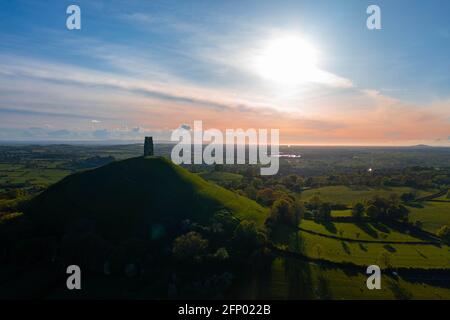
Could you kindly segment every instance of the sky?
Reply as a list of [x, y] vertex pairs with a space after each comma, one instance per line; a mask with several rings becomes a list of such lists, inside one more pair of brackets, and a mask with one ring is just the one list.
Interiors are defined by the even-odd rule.
[[[139, 140], [147, 134], [158, 140], [168, 140], [172, 131], [181, 126], [191, 126], [195, 120], [202, 120], [204, 129], [280, 129], [280, 143], [314, 145], [407, 145], [424, 144], [450, 147], [450, 2], [445, 0], [417, 1], [404, 0], [292, 1], [234, 1], [167, 1], [93, 1], [18, 1], [2, 0], [0, 4], [0, 140]], [[75, 4], [81, 8], [81, 30], [67, 30], [67, 6]], [[381, 30], [369, 30], [366, 25], [368, 5], [377, 4], [381, 11]]]

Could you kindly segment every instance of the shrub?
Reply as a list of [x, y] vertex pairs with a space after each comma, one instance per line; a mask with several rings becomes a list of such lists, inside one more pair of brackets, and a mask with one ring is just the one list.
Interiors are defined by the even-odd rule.
[[228, 259], [229, 257], [228, 250], [227, 252], [226, 248], [222, 247], [223, 248], [219, 248], [214, 255], [215, 258], [221, 261]]
[[269, 188], [264, 188], [266, 189], [259, 190], [256, 195], [256, 200], [257, 202], [266, 206], [268, 206], [272, 205], [276, 198], [273, 190]]
[[408, 192], [410, 193], [405, 193], [400, 196], [402, 197], [400, 197], [402, 201], [406, 203], [414, 201], [416, 196], [415, 195], [414, 193]]
[[317, 218], [323, 220], [329, 220], [331, 216], [331, 208], [329, 204], [327, 203], [322, 203], [319, 207], [317, 214]]
[[414, 226], [417, 228], [421, 229], [423, 228], [423, 224], [422, 221], [418, 220], [414, 222]]
[[253, 251], [265, 245], [266, 239], [265, 234], [259, 231], [256, 226], [254, 222], [250, 222], [245, 220], [239, 223], [234, 232], [233, 241], [235, 245], [234, 247], [239, 251], [243, 253], [248, 253]]
[[280, 199], [275, 201], [273, 205], [271, 210], [271, 214], [270, 218], [271, 218], [273, 222], [277, 223], [290, 225], [295, 226], [298, 224], [298, 220], [294, 211], [292, 204], [284, 199]]
[[192, 231], [178, 237], [174, 240], [172, 252], [175, 258], [181, 260], [189, 260], [195, 258], [201, 257], [201, 256], [205, 251], [208, 246], [208, 240], [202, 238], [202, 237], [199, 233]]
[[366, 212], [367, 216], [373, 219], [378, 219], [380, 216], [380, 211], [375, 205], [371, 205], [367, 208]]
[[365, 209], [364, 205], [361, 203], [357, 203], [352, 209], [352, 215], [354, 218], [358, 218], [358, 219], [362, 217]]

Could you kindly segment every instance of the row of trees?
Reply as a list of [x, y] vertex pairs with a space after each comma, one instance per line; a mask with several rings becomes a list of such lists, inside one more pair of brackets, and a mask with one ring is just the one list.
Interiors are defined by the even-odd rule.
[[[333, 207], [330, 203], [323, 202], [316, 196], [305, 203], [288, 196], [284, 196], [272, 202], [271, 213], [266, 223], [267, 225], [281, 224], [293, 226], [298, 226], [300, 219], [305, 216], [308, 215], [318, 220], [330, 220]], [[409, 209], [395, 200], [395, 196], [388, 200], [377, 196], [365, 203], [356, 203], [352, 209], [352, 216], [356, 219], [361, 219], [365, 216], [375, 220], [393, 220], [407, 222], [409, 218]]]

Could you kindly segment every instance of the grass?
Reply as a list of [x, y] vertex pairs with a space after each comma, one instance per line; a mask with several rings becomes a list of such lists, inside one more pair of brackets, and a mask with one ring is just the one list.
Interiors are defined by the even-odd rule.
[[422, 221], [422, 228], [427, 231], [434, 233], [443, 225], [450, 225], [450, 201], [441, 202], [433, 201], [428, 201], [423, 203], [424, 207], [420, 208], [410, 207], [410, 220], [414, 222], [418, 220]]
[[351, 217], [352, 215], [352, 210], [350, 209], [346, 210], [332, 210], [331, 215], [333, 217]]
[[0, 164], [0, 186], [11, 185], [23, 185], [26, 187], [39, 186], [46, 187], [59, 181], [66, 176], [70, 174], [70, 170], [57, 169], [55, 163], [46, 163], [40, 164], [36, 163], [36, 165], [31, 167], [19, 164]]
[[[235, 216], [239, 218], [255, 222], [259, 227], [263, 227], [265, 221], [269, 213], [269, 209], [264, 208], [254, 201], [223, 188], [215, 184], [206, 181], [198, 175], [193, 174], [179, 166], [174, 166], [174, 167], [180, 175], [195, 185], [198, 193], [212, 200], [219, 200], [222, 205], [227, 208], [232, 210]], [[220, 172], [215, 173], [237, 176], [241, 176], [236, 174]]]
[[[375, 196], [388, 197], [393, 193], [400, 194], [416, 191], [415, 189], [407, 187], [400, 187], [372, 188], [368, 187], [352, 188], [345, 186], [329, 186], [327, 187], [315, 188], [304, 191], [301, 195], [303, 200], [308, 200], [316, 195], [319, 196], [322, 201], [338, 204], [343, 204], [351, 206], [358, 202], [364, 202], [371, 199]], [[432, 193], [433, 192], [418, 191], [418, 196], [424, 196]]]
[[203, 179], [208, 180], [215, 182], [239, 182], [243, 179], [243, 175], [227, 172], [221, 172], [214, 171], [210, 172], [203, 172], [198, 174], [203, 178]]
[[450, 299], [450, 289], [446, 288], [435, 287], [424, 283], [414, 283], [402, 278], [396, 280], [382, 273], [381, 284], [381, 290], [368, 290], [366, 285], [367, 275], [359, 273], [355, 274], [350, 274], [338, 269], [326, 269], [313, 264], [309, 264], [290, 258], [278, 258], [273, 261], [268, 284], [263, 298], [272, 299], [306, 298], [313, 299], [327, 298], [336, 299], [403, 299], [407, 298], [414, 299]]
[[359, 265], [366, 266], [373, 264], [380, 264], [379, 256], [382, 252], [388, 253], [391, 266], [396, 267], [433, 269], [436, 268], [447, 268], [450, 264], [450, 247], [446, 246], [426, 245], [389, 244], [363, 243], [348, 242], [311, 234], [302, 231], [296, 232], [292, 230], [290, 231], [285, 228], [281, 228], [273, 234], [274, 244], [281, 249], [293, 252], [298, 252], [309, 257], [316, 258], [320, 258], [339, 263], [347, 262]]
[[421, 241], [421, 239], [408, 235], [408, 234], [397, 231], [381, 223], [372, 223], [362, 222], [357, 224], [353, 223], [339, 222], [318, 223], [314, 221], [303, 219], [300, 224], [300, 227], [304, 229], [314, 231], [322, 234], [351, 239], [359, 240], [382, 241]]

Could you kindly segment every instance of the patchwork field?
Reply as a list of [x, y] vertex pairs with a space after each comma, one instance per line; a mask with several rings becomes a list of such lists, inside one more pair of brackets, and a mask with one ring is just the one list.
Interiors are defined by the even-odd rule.
[[299, 227], [306, 230], [310, 230], [316, 232], [326, 235], [343, 238], [347, 238], [357, 240], [382, 241], [405, 242], [411, 242], [422, 241], [422, 239], [412, 236], [406, 233], [395, 230], [388, 226], [380, 222], [376, 223], [360, 222], [362, 223], [352, 223], [334, 222], [330, 221], [325, 223], [318, 223], [314, 221], [303, 219], [300, 224]]
[[273, 261], [268, 279], [264, 282], [249, 278], [249, 282], [258, 283], [258, 287], [249, 283], [244, 289], [241, 296], [250, 296], [254, 298], [269, 299], [289, 299], [300, 297], [304, 299], [450, 299], [450, 289], [430, 285], [426, 283], [427, 279], [411, 280], [400, 277], [395, 278], [383, 274], [381, 280], [381, 290], [368, 290], [366, 284], [367, 276], [361, 273], [351, 273], [338, 269], [320, 267], [314, 264], [304, 262], [291, 258], [278, 258]]
[[[358, 202], [364, 202], [371, 199], [375, 196], [388, 197], [394, 193], [400, 196], [402, 194], [416, 191], [415, 189], [407, 187], [373, 188], [368, 187], [354, 188], [343, 186], [327, 186], [329, 187], [315, 188], [304, 191], [301, 195], [301, 199], [306, 201], [317, 195], [323, 201], [338, 204], [343, 204], [351, 206]], [[424, 196], [434, 193], [431, 189], [430, 191], [417, 191], [418, 196]]]
[[12, 186], [25, 188], [34, 187], [39, 187], [44, 188], [60, 180], [71, 173], [71, 170], [58, 169], [56, 163], [51, 164], [41, 164], [43, 165], [36, 164], [36, 166], [32, 167], [20, 164], [15, 165], [13, 164], [0, 164], [0, 184], [3, 188]]
[[434, 233], [443, 225], [450, 225], [450, 200], [446, 199], [447, 200], [435, 201], [428, 201], [423, 203], [424, 207], [420, 208], [410, 207], [410, 220], [414, 222], [416, 221], [420, 221], [424, 230]]
[[409, 267], [428, 269], [433, 268], [447, 268], [450, 264], [450, 247], [443, 245], [419, 244], [415, 245], [405, 244], [395, 244], [352, 242], [334, 239], [301, 231], [288, 230], [287, 228], [280, 228], [273, 236], [275, 246], [283, 250], [301, 254], [308, 257], [319, 258], [338, 263], [352, 263], [363, 266], [374, 264], [385, 266], [411, 268]]

